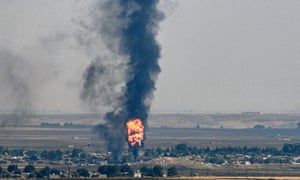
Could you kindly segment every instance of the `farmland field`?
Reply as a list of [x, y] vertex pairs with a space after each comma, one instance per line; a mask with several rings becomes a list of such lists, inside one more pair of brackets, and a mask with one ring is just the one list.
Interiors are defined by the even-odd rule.
[[[294, 127], [286, 128], [247, 128], [239, 129], [235, 127], [233, 128], [181, 127], [175, 126], [169, 127], [163, 126], [159, 126], [158, 120], [149, 123], [150, 127], [146, 132], [145, 149], [160, 147], [173, 147], [177, 144], [182, 143], [192, 147], [194, 146], [204, 148], [208, 146], [212, 148], [225, 146], [272, 147], [281, 148], [286, 143], [300, 143], [300, 133], [299, 128]], [[106, 153], [105, 142], [97, 134], [93, 132], [93, 127], [94, 123], [91, 123], [86, 126], [82, 126], [66, 127], [61, 125], [57, 127], [44, 127], [36, 124], [24, 126], [10, 127], [1, 127], [0, 136], [0, 146], [12, 149], [39, 150], [58, 150], [56, 149], [67, 150], [73, 148], [80, 148], [87, 152], [97, 152]], [[153, 159], [150, 161], [137, 163], [135, 166], [162, 164], [166, 167], [176, 166], [181, 173], [187, 176], [191, 175], [196, 176], [201, 175], [203, 180], [206, 176], [210, 176], [206, 178], [211, 180], [212, 176], [218, 176], [214, 179], [222, 179], [221, 176], [236, 176], [230, 179], [237, 179], [246, 175], [257, 176], [261, 177], [266, 176], [271, 177], [268, 179], [277, 179], [273, 176], [300, 176], [300, 164], [278, 164], [266, 165], [262, 164], [244, 165], [240, 164], [232, 165], [213, 165], [197, 163], [191, 161], [185, 158], [171, 158], [165, 157], [160, 159]], [[84, 122], [79, 120], [75, 121], [71, 118], [56, 117], [57, 120], [47, 119], [47, 122], [60, 122], [58, 121], [77, 123]], [[296, 122], [296, 117], [293, 116], [287, 123], [291, 124]], [[263, 121], [272, 124], [276, 124], [276, 122], [265, 120]], [[226, 124], [226, 118], [218, 123]], [[87, 122], [95, 122], [93, 118]], [[206, 123], [203, 120], [202, 124]], [[143, 148], [140, 152], [143, 153]], [[273, 119], [277, 117], [272, 116]], [[192, 124], [196, 123], [186, 122]], [[126, 150], [126, 143], [124, 143]], [[152, 125], [157, 124], [157, 126]]]
[[[146, 134], [145, 146], [146, 148], [159, 147], [170, 147], [180, 143], [184, 143], [192, 146], [203, 147], [210, 146], [208, 147], [235, 146], [256, 146], [263, 147], [267, 146], [280, 148], [285, 143], [300, 143], [300, 131], [297, 129], [220, 129], [174, 128], [150, 128]], [[91, 127], [75, 128], [66, 128], [62, 127], [58, 128], [47, 128], [36, 126], [29, 127], [5, 127], [0, 132], [0, 145], [5, 147], [18, 148], [24, 148], [41, 149], [46, 148], [55, 149], [60, 148], [64, 149], [72, 146], [83, 148], [93, 147], [93, 150], [104, 151], [104, 141], [99, 138], [98, 135], [93, 132]]]

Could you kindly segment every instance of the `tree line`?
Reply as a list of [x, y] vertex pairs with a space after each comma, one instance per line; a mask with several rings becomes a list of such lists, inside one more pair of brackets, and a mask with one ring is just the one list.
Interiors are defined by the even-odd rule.
[[196, 147], [191, 147], [185, 144], [178, 144], [173, 147], [164, 148], [160, 148], [160, 147], [150, 149], [146, 149], [144, 155], [146, 157], [155, 157], [162, 156], [177, 157], [191, 155], [217, 155], [215, 154], [230, 155], [240, 154], [249, 155], [255, 155], [268, 154], [276, 156], [299, 156], [300, 154], [300, 146], [299, 142], [294, 144], [285, 144], [281, 147], [283, 148], [269, 147], [256, 147], [258, 146], [250, 147], [246, 146], [242, 147], [238, 146], [231, 146], [211, 148], [209, 147], [202, 148]]

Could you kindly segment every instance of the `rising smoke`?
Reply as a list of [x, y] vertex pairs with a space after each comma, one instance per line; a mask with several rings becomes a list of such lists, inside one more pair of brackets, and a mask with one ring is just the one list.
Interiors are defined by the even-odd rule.
[[6, 113], [0, 115], [0, 123], [1, 127], [10, 126], [14, 126], [24, 124], [26, 124], [32, 113], [32, 104], [33, 92], [31, 87], [33, 86], [32, 82], [31, 82], [33, 78], [31, 76], [33, 72], [28, 62], [19, 56], [7, 50], [2, 49], [0, 52], [0, 83], [1, 85], [0, 90], [1, 94], [0, 99], [2, 103], [5, 102], [6, 104]]
[[102, 15], [101, 18], [95, 18], [94, 27], [99, 27], [99, 29], [95, 29], [101, 36], [107, 47], [112, 55], [108, 56], [97, 57], [87, 69], [84, 76], [85, 80], [81, 97], [89, 106], [97, 109], [98, 105], [103, 104], [111, 107], [111, 111], [107, 112], [105, 116], [106, 124], [97, 130], [103, 134], [106, 141], [108, 150], [112, 152], [115, 160], [117, 160], [119, 155], [122, 151], [126, 137], [125, 125], [128, 120], [134, 118], [138, 118], [142, 120], [144, 125], [147, 127], [147, 120], [151, 102], [155, 88], [155, 82], [160, 71], [158, 60], [160, 57], [160, 47], [155, 39], [158, 29], [158, 24], [163, 18], [163, 14], [157, 9], [158, 0], [115, 0], [113, 1], [107, 1], [98, 6], [97, 11], [101, 11]]

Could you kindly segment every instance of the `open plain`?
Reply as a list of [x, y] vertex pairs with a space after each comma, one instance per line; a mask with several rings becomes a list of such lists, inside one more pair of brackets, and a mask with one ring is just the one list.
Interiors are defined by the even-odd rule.
[[[172, 116], [178, 124], [177, 125], [167, 118], [170, 127], [163, 125], [167, 122], [162, 121], [162, 123], [159, 127], [160, 117], [149, 121], [150, 126], [146, 133], [145, 147], [140, 150], [141, 157], [146, 149], [157, 148], [170, 148], [180, 144], [185, 144], [191, 147], [205, 148], [228, 147], [270, 147], [281, 148], [285, 143], [294, 144], [300, 143], [300, 133], [299, 128], [295, 127], [297, 122], [297, 116], [292, 118], [288, 115], [290, 119], [284, 123], [291, 128], [266, 127], [262, 128], [240, 128], [234, 127], [230, 128], [222, 127], [216, 128], [204, 123], [212, 120], [201, 119], [197, 122], [189, 120], [190, 116], [186, 116], [186, 126], [190, 125], [190, 127], [180, 127], [184, 119], [181, 115], [176, 121], [176, 116]], [[58, 150], [66, 151], [75, 148], [83, 149], [87, 153], [106, 153], [105, 143], [99, 135], [94, 132], [93, 125], [95, 125], [96, 119], [84, 117], [66, 116], [63, 118], [55, 116], [55, 119], [48, 116], [31, 121], [35, 122], [29, 125], [12, 127], [11, 126], [1, 127], [0, 136], [0, 146], [10, 149], [14, 149], [35, 150], [39, 151], [48, 150]], [[189, 156], [173, 158], [169, 157], [160, 157], [147, 161], [135, 162], [132, 166], [137, 168], [144, 165], [151, 166], [158, 164], [164, 167], [176, 166], [179, 172], [185, 176], [181, 178], [188, 177], [191, 179], [298, 179], [300, 176], [300, 164], [296, 163], [280, 164], [227, 164], [223, 165], [215, 164], [204, 164], [200, 162], [191, 161]], [[273, 120], [279, 118], [273, 115], [269, 119], [259, 115], [254, 116], [239, 116], [239, 124], [248, 123], [247, 118], [254, 119], [255, 124], [269, 125], [277, 123]], [[225, 115], [223, 120], [218, 121], [219, 124], [229, 124]], [[72, 123], [74, 126], [65, 126], [66, 123]], [[40, 125], [45, 122], [50, 124], [42, 126]], [[85, 124], [84, 118], [90, 123]], [[280, 118], [285, 118], [280, 114]], [[201, 127], [202, 123], [205, 127]], [[234, 121], [231, 118], [230, 122]], [[200, 123], [200, 126], [195, 126]]]

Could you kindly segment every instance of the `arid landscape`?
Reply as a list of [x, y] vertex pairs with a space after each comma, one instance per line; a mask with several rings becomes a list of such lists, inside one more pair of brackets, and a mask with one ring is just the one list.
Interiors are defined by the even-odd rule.
[[300, 53], [300, 1], [292, 0], [252, 1], [228, 0], [224, 1], [198, 0], [78, 0], [58, 1], [48, 0], [0, 1], [0, 179], [134, 179], [248, 179], [259, 180], [300, 179]]
[[[243, 158], [241, 154], [235, 163], [216, 164], [203, 162], [200, 157], [188, 155], [178, 157], [156, 156], [148, 160], [144, 160], [144, 153], [152, 149], [158, 149], [173, 148], [180, 144], [185, 144], [190, 147], [204, 148], [208, 147], [212, 149], [223, 147], [253, 147], [264, 148], [268, 147], [281, 149], [284, 144], [300, 144], [300, 132], [297, 126], [298, 115], [249, 115], [233, 114], [227, 115], [223, 115], [152, 115], [149, 123], [149, 127], [146, 133], [146, 139], [144, 143], [144, 147], [140, 149], [139, 156], [139, 160], [130, 165], [136, 169], [143, 166], [153, 166], [158, 164], [165, 168], [171, 167], [175, 166], [182, 177], [193, 177], [193, 179], [242, 179], [246, 177], [254, 179], [265, 179], [264, 176], [269, 177], [266, 179], [278, 179], [276, 176], [283, 178], [283, 176], [300, 176], [300, 164], [296, 163], [271, 163], [265, 164], [247, 163]], [[105, 141], [93, 131], [93, 127], [97, 122], [100, 115], [90, 114], [83, 115], [40, 115], [31, 119], [32, 124], [26, 126], [8, 127], [10, 126], [2, 127], [0, 134], [0, 140], [1, 146], [10, 149], [17, 149], [41, 151], [45, 150], [56, 150], [67, 151], [76, 148], [80, 149], [87, 153], [93, 153], [108, 154], [105, 145]], [[37, 167], [49, 166], [59, 168], [67, 168], [59, 164], [51, 163], [45, 161], [37, 165]], [[282, 128], [278, 127], [277, 119], [286, 119]], [[92, 171], [96, 171], [96, 166], [90, 167], [86, 166]], [[248, 128], [239, 127], [235, 124], [244, 124]], [[213, 121], [218, 123], [213, 125], [209, 123]], [[69, 167], [76, 168], [76, 163]], [[123, 153], [127, 153], [127, 145]], [[8, 164], [1, 165], [4, 169]], [[19, 164], [19, 168], [26, 165]], [[248, 124], [251, 118], [251, 126]], [[232, 128], [228, 127], [231, 122]], [[257, 123], [262, 126], [256, 127]]]

